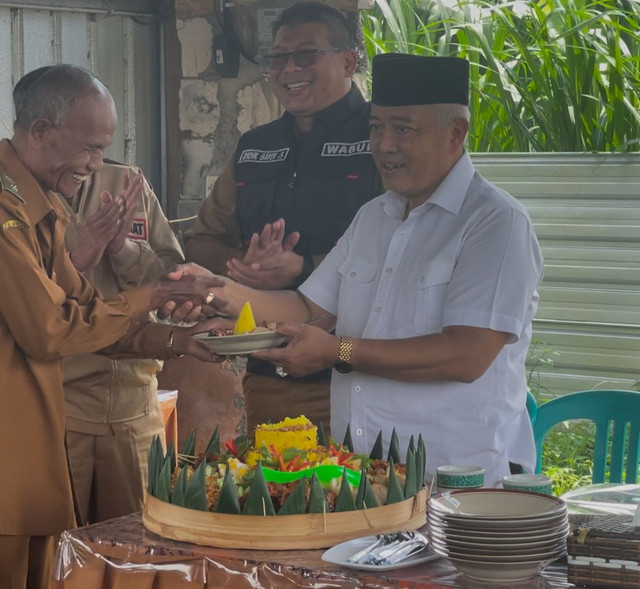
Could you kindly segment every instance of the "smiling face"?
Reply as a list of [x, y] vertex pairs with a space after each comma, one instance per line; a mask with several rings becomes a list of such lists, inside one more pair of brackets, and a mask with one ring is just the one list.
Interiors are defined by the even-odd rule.
[[371, 151], [385, 187], [407, 198], [411, 209], [424, 203], [434, 192], [461, 156], [468, 126], [468, 120], [458, 117], [450, 122], [443, 121], [438, 114], [438, 105], [427, 105], [392, 107], [383, 107], [372, 104], [370, 120], [370, 137]]
[[[353, 50], [318, 53], [316, 63], [305, 68], [295, 65], [293, 58], [289, 58], [283, 69], [269, 71], [269, 76], [275, 95], [284, 108], [298, 119], [312, 120], [313, 116], [337, 101], [349, 92], [356, 63], [356, 56]], [[270, 53], [284, 53], [304, 49], [326, 49], [331, 47], [326, 27], [323, 23], [310, 22], [283, 26], [277, 31], [274, 46]]]
[[78, 190], [83, 182], [103, 166], [103, 151], [111, 144], [117, 123], [117, 117], [113, 100], [109, 94], [96, 88], [88, 88], [78, 94], [74, 105], [67, 115], [65, 122], [61, 127], [55, 128], [51, 122], [45, 119], [34, 121], [29, 131], [31, 138], [31, 146], [37, 151], [31, 159], [31, 169], [44, 189], [55, 191], [68, 198], [72, 197]]

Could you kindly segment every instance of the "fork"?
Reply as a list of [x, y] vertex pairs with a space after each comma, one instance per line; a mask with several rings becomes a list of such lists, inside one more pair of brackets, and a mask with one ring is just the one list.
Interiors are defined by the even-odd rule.
[[396, 540], [398, 533], [390, 533], [388, 534], [381, 534], [377, 535], [375, 542], [367, 546], [363, 549], [347, 559], [347, 562], [354, 564], [358, 563], [372, 551], [389, 544]]

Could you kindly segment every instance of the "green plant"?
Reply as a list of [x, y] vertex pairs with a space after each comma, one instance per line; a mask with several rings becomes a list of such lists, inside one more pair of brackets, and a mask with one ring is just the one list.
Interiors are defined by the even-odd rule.
[[468, 142], [470, 151], [639, 151], [640, 145], [640, 0], [519, 0], [508, 2], [477, 0], [459, 0], [455, 8], [439, 0], [377, 0], [374, 8], [362, 14], [367, 55], [391, 51], [430, 55], [460, 56], [470, 60], [471, 100], [471, 125]]
[[554, 494], [560, 495], [568, 491], [591, 483], [593, 462], [592, 458], [595, 430], [594, 423], [587, 421], [572, 421], [558, 424], [548, 434], [543, 445], [542, 464], [547, 465], [542, 472], [553, 480]]

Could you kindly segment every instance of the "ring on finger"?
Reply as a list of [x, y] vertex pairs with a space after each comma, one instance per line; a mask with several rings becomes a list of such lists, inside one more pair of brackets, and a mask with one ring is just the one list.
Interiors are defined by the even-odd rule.
[[213, 302], [216, 296], [214, 292], [209, 291], [204, 301], [206, 305], [211, 305]]

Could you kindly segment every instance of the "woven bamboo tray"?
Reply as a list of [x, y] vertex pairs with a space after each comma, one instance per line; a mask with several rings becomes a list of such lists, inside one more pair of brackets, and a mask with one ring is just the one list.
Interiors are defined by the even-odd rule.
[[640, 531], [631, 524], [632, 516], [596, 516], [577, 530], [567, 540], [568, 558], [568, 581], [580, 586], [605, 588], [640, 589]]
[[357, 537], [399, 530], [414, 530], [426, 525], [427, 489], [422, 489], [417, 495], [402, 502], [370, 509], [336, 513], [275, 516], [252, 516], [210, 513], [175, 506], [148, 495], [143, 510], [143, 523], [148, 530], [162, 536], [177, 540], [215, 547], [272, 550], [308, 549], [325, 548]]

